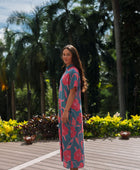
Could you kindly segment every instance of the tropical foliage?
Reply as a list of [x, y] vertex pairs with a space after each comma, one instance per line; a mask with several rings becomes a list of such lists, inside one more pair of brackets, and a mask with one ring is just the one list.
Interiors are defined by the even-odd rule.
[[[85, 70], [85, 74], [88, 80], [88, 91], [84, 94], [82, 94], [83, 112], [89, 113], [94, 116], [98, 114], [102, 116], [109, 111], [112, 116], [114, 112], [119, 111], [119, 100], [117, 80], [118, 76], [116, 66], [117, 57], [116, 56], [113, 17], [113, 11], [111, 1], [85, 0], [55, 0], [37, 7], [29, 13], [15, 11], [9, 16], [5, 30], [5, 36], [3, 41], [0, 40], [0, 115], [3, 120], [16, 119], [19, 121], [29, 120], [34, 114], [46, 114], [52, 112], [56, 114], [58, 113], [58, 94], [59, 80], [65, 68], [61, 69], [63, 64], [60, 57], [62, 48], [67, 44], [73, 44], [78, 50]], [[124, 81], [125, 109], [129, 116], [133, 114], [140, 114], [140, 102], [139, 104], [140, 94], [139, 49], [140, 40], [139, 37], [139, 11], [140, 1], [124, 0], [119, 2], [120, 10], [119, 9], [120, 17], [119, 26], [120, 26], [122, 58], [122, 69], [121, 67], [122, 77]], [[12, 24], [18, 25], [21, 29], [20, 31], [9, 29]]]
[[[36, 136], [36, 140], [45, 139], [57, 139], [58, 137], [58, 121], [56, 116], [50, 116], [46, 117], [42, 116], [34, 116], [34, 117], [27, 122], [28, 121], [21, 122], [19, 123], [15, 120], [4, 121], [0, 120], [0, 142], [18, 141], [22, 141], [23, 140], [23, 136], [30, 136], [34, 135]], [[98, 138], [113, 137], [120, 136], [120, 132], [123, 131], [129, 131], [131, 134], [131, 136], [139, 136], [140, 134], [140, 116], [136, 115], [132, 115], [130, 119], [126, 119], [122, 120], [122, 118], [115, 115], [112, 118], [108, 112], [108, 115], [105, 117], [94, 116], [89, 119], [88, 119], [87, 115], [83, 117], [84, 119], [84, 137], [87, 138]]]

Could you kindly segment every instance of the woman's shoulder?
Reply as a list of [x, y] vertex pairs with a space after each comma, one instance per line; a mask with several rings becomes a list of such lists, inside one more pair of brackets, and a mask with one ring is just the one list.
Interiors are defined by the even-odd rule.
[[71, 74], [76, 73], [80, 74], [79, 73], [78, 67], [77, 69], [75, 66], [72, 66], [69, 70], [70, 75]]

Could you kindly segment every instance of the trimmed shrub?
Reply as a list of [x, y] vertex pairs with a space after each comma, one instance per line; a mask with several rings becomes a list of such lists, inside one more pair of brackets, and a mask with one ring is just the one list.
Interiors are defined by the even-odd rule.
[[121, 131], [129, 131], [131, 132], [131, 136], [139, 136], [140, 134], [140, 116], [137, 115], [135, 116], [132, 115], [131, 117], [133, 118], [129, 119], [122, 120], [122, 118], [120, 117], [115, 116], [115, 114], [112, 118], [109, 113], [105, 118], [102, 118], [98, 116], [94, 116], [90, 118], [90, 119], [85, 122], [84, 129], [84, 134], [85, 138], [96, 137], [112, 137], [119, 136]]

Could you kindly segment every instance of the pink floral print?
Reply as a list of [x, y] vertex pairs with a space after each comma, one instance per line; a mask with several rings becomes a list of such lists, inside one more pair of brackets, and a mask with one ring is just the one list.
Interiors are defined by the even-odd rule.
[[64, 153], [64, 158], [66, 162], [70, 161], [71, 159], [71, 150], [65, 150]]
[[[63, 166], [66, 168], [80, 168], [84, 167], [85, 156], [84, 155], [84, 144], [83, 129], [83, 125], [81, 105], [81, 84], [79, 72], [77, 68], [73, 65], [72, 64], [65, 68], [66, 69], [60, 80], [59, 91], [59, 115], [58, 119], [59, 127], [59, 133], [60, 153], [61, 159], [63, 162]], [[66, 124], [62, 123], [62, 117], [67, 101], [70, 92], [70, 88], [71, 89], [75, 87], [76, 89], [76, 95], [72, 105], [69, 111], [69, 120]]]
[[82, 154], [80, 149], [79, 149], [75, 151], [74, 155], [74, 159], [78, 161], [79, 163], [81, 160]]

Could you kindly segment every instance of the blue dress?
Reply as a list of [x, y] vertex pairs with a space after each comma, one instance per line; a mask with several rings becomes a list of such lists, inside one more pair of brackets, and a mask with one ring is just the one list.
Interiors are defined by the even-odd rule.
[[[61, 161], [63, 161], [63, 166], [66, 168], [80, 168], [84, 167], [85, 158], [84, 153], [84, 143], [83, 124], [83, 120], [81, 102], [81, 86], [80, 75], [78, 70], [75, 66], [71, 64], [72, 65], [67, 66], [65, 71], [60, 80], [59, 93], [59, 113], [58, 117], [59, 129], [59, 137], [60, 149]], [[70, 91], [72, 88], [76, 87], [76, 93], [75, 98], [73, 102], [69, 111], [69, 121], [66, 123], [62, 123], [62, 117], [67, 101]]]

